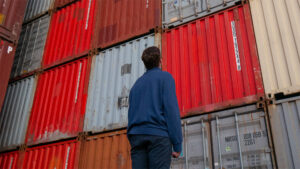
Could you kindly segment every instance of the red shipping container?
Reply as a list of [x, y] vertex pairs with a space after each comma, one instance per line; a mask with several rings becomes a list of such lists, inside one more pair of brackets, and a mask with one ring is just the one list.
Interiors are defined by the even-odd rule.
[[2, 105], [5, 97], [7, 86], [9, 79], [12, 66], [14, 58], [15, 52], [16, 47], [11, 43], [5, 40], [0, 39], [0, 110], [1, 112]]
[[18, 38], [19, 40], [19, 35], [21, 31], [22, 27], [23, 20], [25, 12], [27, 1], [28, 0], [0, 0], [0, 37], [7, 39], [7, 40], [17, 42]]
[[19, 157], [19, 152], [17, 151], [12, 151], [14, 152], [5, 153], [1, 153], [0, 156], [0, 169], [18, 169]]
[[87, 63], [87, 57], [46, 71], [39, 76], [39, 78], [36, 91], [28, 128], [26, 140], [29, 145], [44, 142], [62, 139], [63, 138], [75, 137], [82, 130], [87, 96], [87, 86], [88, 78], [87, 67], [89, 67]]
[[36, 147], [32, 148], [29, 148], [26, 150], [24, 158], [22, 160], [22, 167], [18, 168], [27, 169], [74, 169], [78, 164], [78, 158], [77, 154], [79, 154], [80, 149], [80, 145], [78, 141], [72, 140], [73, 141], [68, 141], [46, 145]]
[[91, 38], [92, 34], [92, 27], [94, 19], [95, 0], [81, 0], [68, 6], [54, 13], [51, 20], [47, 41], [46, 42], [44, 55], [43, 60], [43, 66], [44, 68], [58, 64], [75, 58], [87, 54], [90, 49]]
[[127, 40], [136, 36], [145, 34], [149, 32], [156, 27], [161, 25], [161, 0], [98, 0], [96, 3], [95, 19], [96, 19], [94, 27], [95, 34], [93, 37], [93, 43], [95, 48], [104, 48], [123, 41]]
[[177, 96], [181, 112], [181, 116], [185, 116], [222, 109], [231, 106], [236, 106], [257, 101], [264, 96], [264, 92], [254, 36], [249, 6], [245, 4], [215, 14], [167, 31], [163, 33], [162, 37], [163, 69], [171, 73], [175, 79]]

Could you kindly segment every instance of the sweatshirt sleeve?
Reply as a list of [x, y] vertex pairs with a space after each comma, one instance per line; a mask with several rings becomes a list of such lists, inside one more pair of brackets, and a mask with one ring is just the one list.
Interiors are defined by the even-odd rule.
[[173, 148], [175, 152], [181, 152], [182, 150], [182, 133], [180, 115], [177, 99], [176, 94], [175, 86], [175, 82], [172, 76], [170, 75], [166, 78], [164, 82], [163, 93], [163, 102], [165, 117], [169, 134], [170, 139], [172, 144], [173, 144]]

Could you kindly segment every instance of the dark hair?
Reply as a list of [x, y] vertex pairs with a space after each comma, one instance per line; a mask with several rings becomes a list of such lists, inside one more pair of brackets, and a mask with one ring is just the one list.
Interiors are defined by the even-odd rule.
[[144, 50], [142, 56], [142, 60], [144, 63], [144, 64], [148, 71], [149, 70], [151, 69], [159, 66], [161, 55], [160, 57], [160, 52], [159, 48], [158, 48], [154, 46], [150, 47], [149, 47]]

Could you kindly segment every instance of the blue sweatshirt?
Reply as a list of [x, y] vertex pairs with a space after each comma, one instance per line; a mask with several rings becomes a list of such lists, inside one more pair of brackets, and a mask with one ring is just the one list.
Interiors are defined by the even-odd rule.
[[175, 152], [182, 152], [182, 134], [180, 116], [175, 87], [175, 82], [171, 74], [167, 72], [162, 71], [158, 68], [154, 68], [144, 73], [144, 75], [137, 80], [132, 88], [130, 92], [129, 101], [128, 124], [128, 134], [142, 134], [160, 136], [169, 137], [173, 146]]

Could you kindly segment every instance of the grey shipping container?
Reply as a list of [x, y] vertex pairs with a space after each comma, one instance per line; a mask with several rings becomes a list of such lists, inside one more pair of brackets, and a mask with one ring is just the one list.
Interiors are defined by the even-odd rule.
[[162, 4], [163, 12], [162, 21], [165, 28], [172, 26], [176, 26], [207, 15], [226, 9], [226, 8], [234, 6], [236, 3], [240, 1], [241, 0], [163, 0]]
[[[145, 68], [141, 58], [142, 53], [145, 48], [155, 45], [155, 38], [161, 38], [153, 34], [137, 39], [103, 51], [98, 55], [93, 58], [93, 60], [90, 77], [87, 105], [85, 119], [84, 130], [87, 131], [97, 132], [125, 127], [127, 124], [128, 100], [130, 89], [137, 79], [145, 72]], [[158, 43], [161, 40], [157, 40]]]
[[172, 169], [194, 169], [205, 168], [203, 169], [212, 168], [219, 169], [252, 168], [269, 169], [273, 168], [273, 163], [270, 146], [269, 145], [270, 140], [266, 120], [266, 114], [263, 109], [257, 109], [255, 104], [243, 107], [227, 110], [205, 115], [202, 115], [182, 120], [183, 126], [184, 143], [183, 146], [183, 154], [177, 159], [172, 159]]
[[51, 7], [53, 7], [54, 0], [28, 0], [26, 9], [24, 18], [24, 22], [28, 21], [37, 17], [41, 15], [46, 13]]
[[15, 57], [11, 74], [11, 78], [14, 77], [18, 76], [22, 74], [30, 72], [40, 68], [42, 59], [47, 36], [49, 27], [50, 20], [50, 16], [46, 15], [30, 23], [23, 26], [18, 45], [16, 51]]
[[36, 78], [33, 76], [26, 78], [16, 82], [9, 84], [7, 90], [5, 99], [2, 110], [0, 116], [0, 150], [6, 150], [11, 149], [24, 144], [26, 133], [29, 118], [33, 100], [35, 90], [36, 82]]
[[278, 168], [283, 169], [299, 169], [300, 167], [300, 96], [292, 98], [274, 102], [274, 104], [269, 106], [269, 113], [272, 133], [274, 141], [275, 150], [277, 161]]

